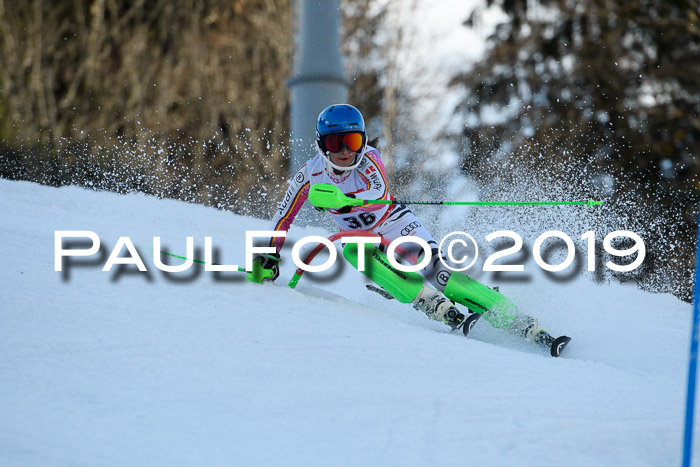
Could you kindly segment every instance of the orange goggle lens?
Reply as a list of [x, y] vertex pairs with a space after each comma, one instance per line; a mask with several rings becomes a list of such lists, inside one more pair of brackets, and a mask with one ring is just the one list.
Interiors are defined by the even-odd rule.
[[360, 133], [349, 133], [347, 134], [330, 135], [325, 138], [325, 145], [328, 151], [336, 153], [341, 151], [344, 145], [351, 151], [357, 152], [361, 149], [363, 142], [363, 135]]

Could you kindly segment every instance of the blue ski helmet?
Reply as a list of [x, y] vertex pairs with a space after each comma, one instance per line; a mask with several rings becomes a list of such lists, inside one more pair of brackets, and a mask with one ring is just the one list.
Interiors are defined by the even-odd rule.
[[[346, 104], [334, 104], [324, 109], [319, 115], [316, 127], [316, 141], [319, 149], [329, 165], [333, 168], [342, 171], [347, 171], [356, 168], [360, 163], [366, 150], [366, 136], [364, 119], [360, 111], [352, 105]], [[362, 144], [353, 163], [347, 167], [338, 166], [331, 161], [327, 153], [328, 151], [325, 144], [325, 138], [330, 134], [360, 133], [362, 136]]]

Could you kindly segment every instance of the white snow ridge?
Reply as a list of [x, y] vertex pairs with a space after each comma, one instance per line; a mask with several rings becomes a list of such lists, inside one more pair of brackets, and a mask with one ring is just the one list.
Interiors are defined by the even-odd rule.
[[[247, 282], [241, 273], [211, 273], [198, 265], [182, 273], [164, 274], [153, 265], [152, 238], [159, 235], [167, 250], [184, 256], [186, 236], [193, 236], [200, 258], [205, 236], [211, 236], [222, 263], [244, 265], [245, 231], [267, 229], [267, 222], [195, 205], [136, 194], [124, 195], [0, 180], [0, 243], [2, 250], [0, 325], [0, 465], [98, 465], [463, 466], [668, 466], [680, 464], [691, 306], [670, 295], [646, 293], [629, 284], [597, 284], [585, 277], [558, 283], [533, 272], [532, 280], [501, 285], [501, 291], [535, 315], [553, 335], [566, 334], [574, 338], [565, 355], [557, 360], [492, 328], [481, 319], [468, 340], [407, 306], [366, 291], [364, 277], [338, 259], [331, 279], [321, 280], [322, 274], [305, 273], [296, 291], [285, 286], [295, 269], [289, 253], [294, 240], [310, 234], [330, 235], [316, 228], [293, 228], [284, 251], [280, 280], [263, 286]], [[97, 233], [104, 249], [100, 256], [70, 259], [63, 273], [54, 271], [54, 231], [87, 230]], [[107, 257], [121, 236], [131, 238], [149, 272], [128, 265], [101, 272]]]

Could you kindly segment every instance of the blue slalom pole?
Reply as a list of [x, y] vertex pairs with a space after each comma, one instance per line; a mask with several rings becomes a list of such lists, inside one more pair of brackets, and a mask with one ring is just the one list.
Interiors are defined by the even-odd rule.
[[696, 384], [697, 362], [699, 332], [700, 314], [700, 216], [698, 222], [698, 236], [696, 250], [695, 287], [694, 293], [692, 326], [687, 385], [687, 398], [686, 403], [685, 428], [683, 458], [683, 467], [690, 467], [691, 463], [692, 451], [693, 426]]

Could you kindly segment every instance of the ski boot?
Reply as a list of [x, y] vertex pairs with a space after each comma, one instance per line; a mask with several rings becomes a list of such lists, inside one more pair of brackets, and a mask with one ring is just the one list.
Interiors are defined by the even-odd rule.
[[430, 318], [438, 321], [442, 321], [448, 325], [454, 330], [460, 328], [465, 320], [465, 315], [458, 310], [444, 295], [428, 285], [424, 285], [421, 290], [412, 302], [415, 309], [423, 312]]
[[545, 330], [540, 327], [538, 321], [535, 319], [527, 316], [523, 316], [517, 318], [516, 322], [527, 323], [523, 335], [524, 337], [531, 340], [536, 344], [546, 350], [549, 350], [552, 357], [559, 357], [561, 353], [571, 340], [571, 338], [567, 336], [554, 337]]
[[452, 303], [444, 314], [442, 318], [443, 322], [449, 325], [453, 330], [458, 329], [462, 326], [465, 320], [465, 315], [458, 310]]

